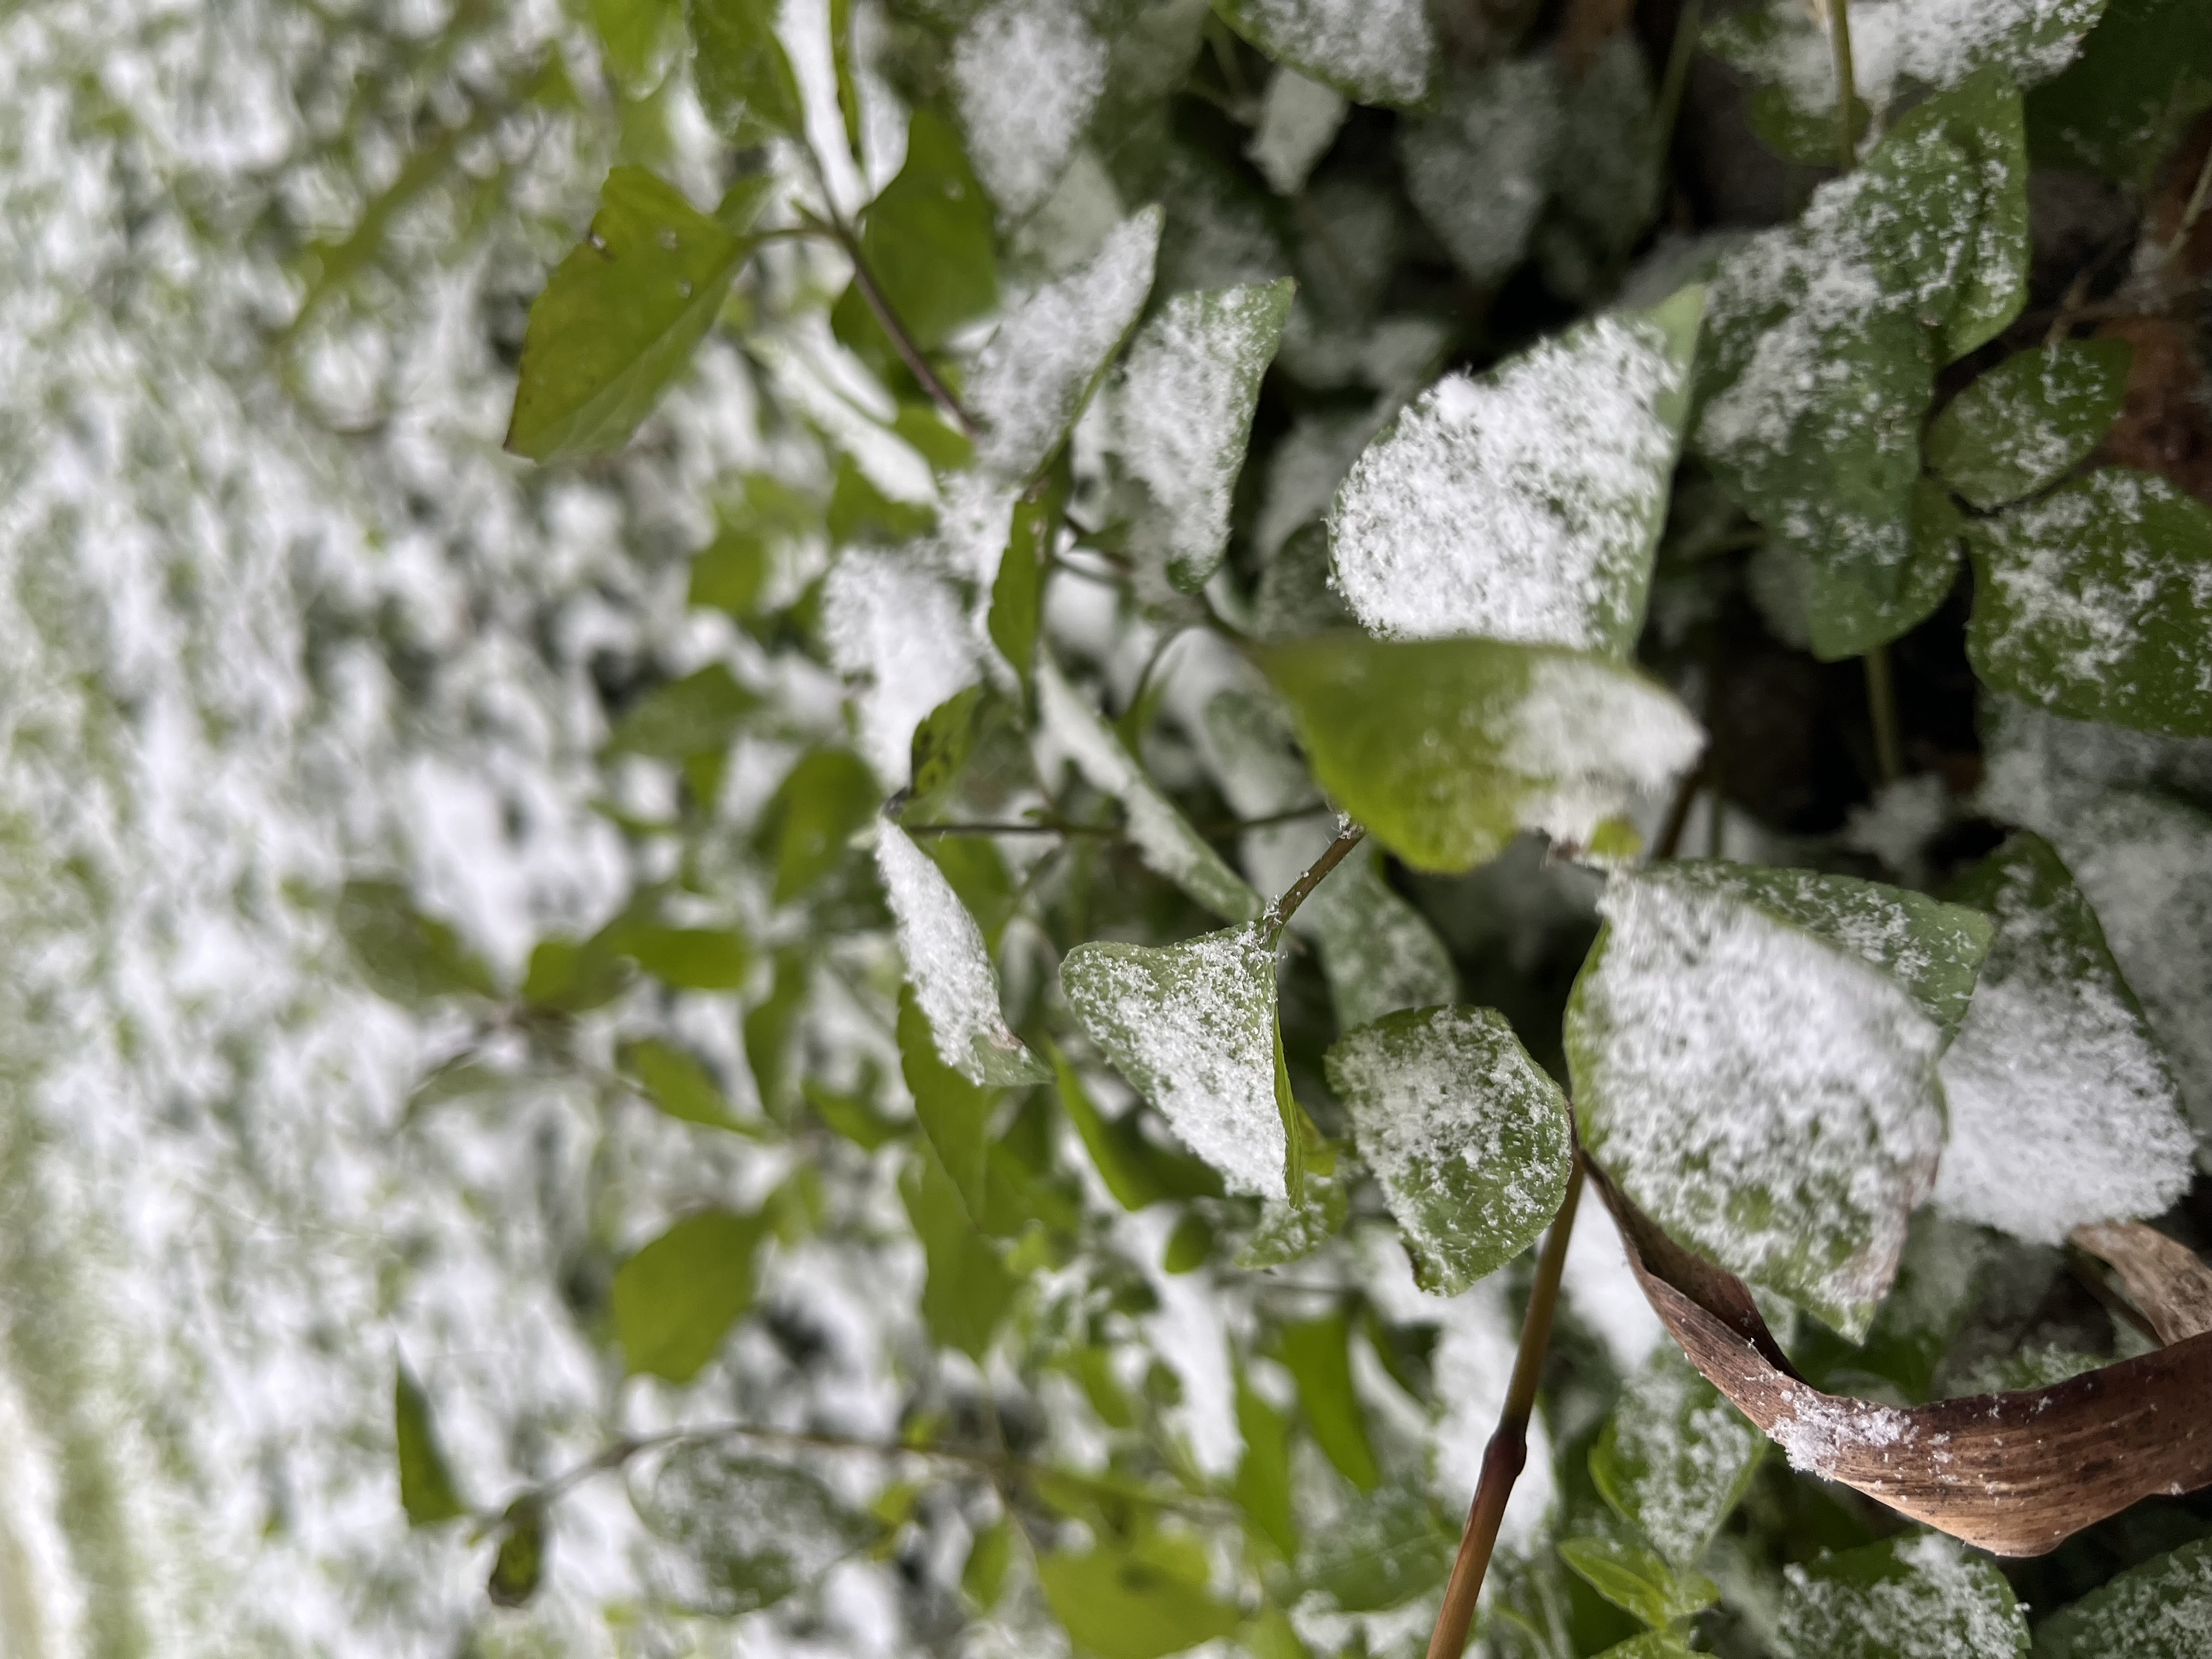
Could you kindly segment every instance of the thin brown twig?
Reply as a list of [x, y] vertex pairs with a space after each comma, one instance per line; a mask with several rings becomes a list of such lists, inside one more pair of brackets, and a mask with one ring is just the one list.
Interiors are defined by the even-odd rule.
[[1510, 1492], [1527, 1458], [1527, 1433], [1547, 1353], [1565, 1259], [1584, 1179], [1584, 1162], [1577, 1147], [1562, 1205], [1547, 1235], [1539, 1260], [1506, 1401], [1498, 1426], [1487, 1444], [1479, 1482], [1427, 1653], [1427, 1659], [1460, 1659], [1466, 1647], [1479, 1597]]
[[1343, 860], [1364, 836], [1365, 830], [1355, 824], [1348, 824], [1271, 908], [1266, 919], [1273, 933], [1279, 935], [1284, 926], [1318, 884]]

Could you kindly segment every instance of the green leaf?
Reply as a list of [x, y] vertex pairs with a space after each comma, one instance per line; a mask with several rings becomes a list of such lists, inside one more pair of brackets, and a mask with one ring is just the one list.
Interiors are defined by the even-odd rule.
[[488, 970], [447, 923], [418, 911], [404, 883], [381, 879], [357, 879], [345, 883], [338, 896], [334, 921], [362, 977], [375, 993], [395, 1003], [416, 1006], [457, 995], [493, 996], [495, 990]]
[[[1836, 878], [1672, 864], [1614, 878], [1598, 907], [1607, 923], [1578, 977], [1565, 1015], [1565, 1045], [1584, 1148], [1666, 1231], [1735, 1273], [1798, 1302], [1852, 1341], [1862, 1340], [1902, 1255], [1908, 1216], [1932, 1188], [1944, 1126], [1936, 1065], [1946, 1036], [1936, 1012], [1964, 1004], [1988, 933], [1974, 936], [1962, 912]], [[1908, 974], [1904, 983], [1877, 965], [1894, 963]]]
[[1630, 1381], [1589, 1457], [1592, 1480], [1611, 1508], [1640, 1529], [1662, 1558], [1680, 1573], [1697, 1565], [1715, 1534], [1747, 1492], [1766, 1443], [1762, 1434], [1717, 1392], [1671, 1344], [1662, 1344]]
[[629, 707], [614, 724], [608, 740], [609, 751], [677, 760], [726, 749], [747, 716], [759, 705], [759, 696], [739, 684], [724, 665], [713, 663], [682, 678], [657, 686]]
[[675, 189], [641, 168], [621, 166], [610, 173], [586, 239], [562, 259], [530, 311], [507, 448], [538, 461], [619, 448], [686, 366], [696, 344], [712, 325], [750, 244], [716, 219], [700, 213]]
[[2036, 1632], [2037, 1659], [2202, 1659], [2206, 1629], [2212, 1628], [2212, 1540], [2198, 1540], [2122, 1573], [2044, 1622]]
[[1154, 1143], [1143, 1133], [1133, 1112], [1115, 1120], [1105, 1120], [1065, 1056], [1054, 1048], [1048, 1050], [1054, 1069], [1058, 1097], [1111, 1194], [1124, 1209], [1133, 1212], [1165, 1200], [1220, 1195], [1220, 1179], [1203, 1162]]
[[648, 91], [662, 76], [681, 24], [681, 8], [676, 0], [591, 0], [589, 14], [605, 51], [605, 61], [617, 82], [634, 94]]
[[1554, 1218], [1564, 1198], [1572, 1157], [1568, 1103], [1557, 1085], [1529, 1059], [1503, 1016], [1490, 1009], [1432, 1008], [1392, 1014], [1347, 1034], [1326, 1055], [1329, 1085], [1346, 1105], [1363, 1159], [1377, 1176], [1424, 1289], [1439, 1296], [1455, 1295], [1528, 1248]]
[[[1011, 1086], [1048, 1080], [1050, 1074], [1010, 1031], [1001, 1010], [995, 972], [979, 927], [943, 872], [896, 825], [886, 821], [879, 826], [876, 856], [893, 912], [912, 1003], [933, 1041], [935, 1056], [971, 1085]], [[948, 1154], [948, 1165], [958, 1174], [958, 1165]]]
[[1679, 1576], [1660, 1556], [1638, 1545], [1611, 1538], [1592, 1535], [1567, 1538], [1557, 1546], [1559, 1554], [1570, 1568], [1607, 1601], [1652, 1627], [1664, 1627], [1695, 1616], [1718, 1601], [1718, 1587], [1703, 1575], [1690, 1571]]
[[1054, 453], [1087, 403], [1138, 316], [1149, 293], [1164, 216], [1152, 205], [1118, 224], [1091, 261], [1041, 287], [1006, 317], [978, 357], [966, 389], [968, 406], [982, 429], [976, 448], [977, 461], [988, 472], [1009, 482], [1031, 481]]
[[1380, 848], [1364, 847], [1356, 849], [1309, 896], [1291, 925], [1315, 939], [1340, 1030], [1349, 1030], [1401, 1010], [1437, 1006], [1456, 1000], [1459, 983], [1448, 950], [1419, 910], [1391, 888], [1382, 874]]
[[[1927, 100], [1899, 120], [1869, 165], [1879, 171], [1895, 155], [1897, 176], [1905, 188], [1925, 192], [1933, 182], [1923, 160], [1911, 152], [1922, 133], [1941, 133], [1949, 147], [1966, 156], [1976, 214], [1970, 240], [1965, 242], [1948, 313], [1938, 330], [1937, 362], [1949, 363], [1996, 338], [2017, 317], [2027, 297], [2030, 236], [2027, 185], [2028, 169], [2021, 100], [2013, 80], [1996, 70], [1983, 70], [1940, 97]], [[1876, 231], [1889, 242], [1886, 252], [1899, 265], [1925, 257], [1923, 225], [1911, 224]], [[1960, 201], [1939, 202], [1923, 193], [1915, 208], [1932, 211], [1936, 223], [1955, 222]], [[2098, 0], [2071, 0], [2076, 16], [2094, 8]], [[1948, 165], [1942, 170], [1947, 185], [1951, 176]]]
[[2149, 189], [2156, 169], [2197, 117], [2212, 106], [2212, 14], [2194, 0], [2112, 0], [2079, 56], [2056, 78], [2036, 88], [2027, 100], [2027, 126], [2033, 156], [2042, 166], [2087, 167], [2139, 192]]
[[812, 956], [804, 945], [783, 947], [777, 951], [770, 994], [744, 1015], [741, 1027], [746, 1060], [755, 1079], [757, 1096], [772, 1116], [783, 1110], [792, 1037], [806, 1006], [812, 977]]
[[1425, 1493], [1392, 1485], [1339, 1511], [1327, 1528], [1311, 1536], [1297, 1571], [1303, 1587], [1328, 1595], [1344, 1613], [1376, 1612], [1402, 1605], [1437, 1588], [1447, 1577], [1458, 1538], [1443, 1523]]
[[1427, 99], [1437, 71], [1437, 43], [1425, 9], [1415, 0], [1215, 0], [1215, 10], [1224, 21], [1267, 58], [1335, 89], [1355, 103], [1401, 106], [1419, 106]]
[[788, 772], [762, 812], [758, 841], [773, 848], [775, 873], [773, 897], [777, 905], [789, 903], [811, 890], [842, 863], [853, 840], [872, 819], [881, 802], [881, 789], [864, 760], [842, 747], [809, 750]]
[[848, 145], [855, 159], [861, 155], [863, 145], [862, 120], [858, 88], [853, 68], [852, 21], [854, 0], [830, 0], [828, 20], [836, 99]]
[[453, 1474], [437, 1437], [427, 1396], [403, 1362], [395, 1370], [394, 1419], [400, 1504], [410, 1527], [429, 1526], [467, 1515], [469, 1508], [459, 1495]]
[[635, 1509], [648, 1530], [669, 1547], [662, 1559], [669, 1598], [688, 1613], [728, 1619], [773, 1605], [822, 1577], [832, 1566], [872, 1541], [878, 1531], [872, 1521], [843, 1506], [820, 1481], [800, 1469], [747, 1455], [712, 1442], [693, 1442], [673, 1448], [633, 1496]]
[[1260, 915], [1263, 902], [1194, 829], [1151, 779], [1114, 730], [1045, 657], [1039, 657], [1036, 681], [1041, 723], [1092, 787], [1121, 802], [1127, 818], [1127, 835], [1146, 866], [1225, 920], [1246, 921]]
[[1971, 526], [1968, 541], [1978, 580], [1967, 641], [1970, 661], [1986, 684], [2057, 714], [2175, 736], [2212, 736], [2212, 509], [2156, 475], [2108, 467]]
[[2098, 919], [2056, 852], [2039, 836], [2017, 834], [1966, 878], [1951, 896], [1996, 918], [1996, 936], [1964, 1025], [1942, 1064], [1951, 1130], [1934, 1198], [1948, 1212], [2036, 1243], [2060, 1247], [2075, 1225], [2160, 1214], [2190, 1187], [2196, 1140], [2182, 1113], [2176, 1085], [2136, 1000], [2115, 963]]
[[622, 1071], [635, 1079], [648, 1098], [666, 1115], [683, 1121], [747, 1134], [758, 1133], [757, 1127], [737, 1120], [714, 1078], [696, 1057], [659, 1039], [649, 1038], [625, 1042], [617, 1054]]
[[906, 155], [901, 171], [866, 210], [859, 229], [862, 254], [893, 313], [921, 349], [930, 353], [945, 346], [963, 325], [988, 314], [998, 305], [994, 216], [955, 131], [939, 114], [925, 106], [915, 109], [910, 120]]
[[1522, 828], [1541, 828], [1571, 846], [1588, 848], [1614, 834], [1634, 799], [1659, 790], [1694, 763], [1704, 740], [1695, 721], [1674, 697], [1638, 672], [1598, 656], [1485, 640], [1381, 641], [1354, 634], [1333, 634], [1258, 646], [1252, 653], [1289, 705], [1316, 778], [1333, 799], [1398, 857], [1417, 869], [1454, 872], [1494, 858]]
[[615, 933], [615, 948], [637, 963], [644, 971], [675, 988], [713, 992], [741, 988], [752, 960], [750, 947], [744, 936], [733, 930], [675, 927], [630, 923]]
[[690, 1382], [714, 1356], [732, 1325], [750, 1303], [753, 1291], [753, 1255], [766, 1230], [759, 1218], [711, 1209], [681, 1219], [623, 1262], [613, 1275], [612, 1304], [617, 1333], [629, 1373], [653, 1375], [678, 1384]]
[[1243, 1448], [1231, 1492], [1253, 1528], [1276, 1548], [1286, 1562], [1297, 1559], [1298, 1535], [1291, 1485], [1288, 1425], [1282, 1415], [1253, 1389], [1241, 1371], [1237, 1378], [1236, 1401], [1237, 1421]]
[[1862, 655], [1911, 630], [1935, 613], [1956, 586], [1966, 520], [1942, 486], [1925, 476], [1915, 483], [1909, 510], [1909, 543], [1905, 562], [1895, 568], [1806, 562], [1808, 630], [1813, 655], [1826, 662]]
[[850, 1093], [833, 1090], [815, 1079], [806, 1079], [800, 1085], [803, 1097], [828, 1127], [866, 1152], [872, 1152], [905, 1133], [909, 1125], [885, 1116], [876, 1109], [870, 1097], [872, 1091], [866, 1088]]
[[546, 1502], [532, 1492], [512, 1502], [502, 1516], [499, 1544], [487, 1583], [487, 1598], [495, 1606], [510, 1608], [522, 1607], [533, 1598], [542, 1583], [548, 1547]]
[[902, 1075], [914, 1100], [916, 1116], [958, 1194], [968, 1218], [978, 1226], [987, 1225], [989, 1217], [988, 1182], [991, 1120], [1002, 1097], [998, 1091], [971, 1080], [945, 1063], [927, 1020], [909, 984], [901, 991], [897, 1036]]
[[849, 455], [839, 455], [836, 461], [831, 495], [825, 514], [825, 530], [833, 545], [900, 545], [924, 536], [935, 523], [935, 510], [928, 505], [895, 501], [878, 488]]
[[1941, 1653], [1948, 1659], [2025, 1659], [2030, 1649], [2027, 1624], [2011, 1589], [1995, 1564], [1941, 1534], [1928, 1533], [1885, 1541], [1786, 1569], [1778, 1653], [1780, 1659], [1892, 1659], [1902, 1653]]
[[629, 975], [619, 954], [600, 938], [580, 941], [550, 937], [533, 945], [520, 994], [532, 1007], [573, 1014], [586, 1012], [611, 1002], [625, 988]]
[[793, 72], [775, 29], [775, 0], [690, 0], [688, 15], [694, 46], [693, 79], [707, 115], [722, 137], [744, 147], [778, 136], [804, 142], [804, 109]]
[[1197, 1580], [1133, 1552], [1102, 1548], [1083, 1555], [1060, 1551], [1040, 1556], [1036, 1570], [1048, 1601], [1079, 1652], [1104, 1659], [1161, 1659], [1234, 1632], [1241, 1620], [1237, 1611], [1208, 1595], [1202, 1574]]
[[1352, 1376], [1349, 1350], [1350, 1333], [1346, 1316], [1340, 1311], [1316, 1320], [1284, 1323], [1279, 1331], [1281, 1359], [1296, 1381], [1307, 1425], [1332, 1463], [1362, 1492], [1372, 1492], [1381, 1485], [1382, 1476]]
[[2065, 342], [2017, 353], [1976, 380], [1943, 410], [1929, 428], [1926, 447], [1929, 466], [1973, 507], [1997, 508], [2053, 483], [2090, 454], [2121, 407], [2134, 352], [2127, 341], [2109, 338]]
[[1119, 460], [1120, 511], [1131, 520], [1128, 545], [1146, 574], [1188, 592], [1200, 589], [1219, 566], [1228, 544], [1231, 500], [1243, 465], [1261, 381], [1276, 354], [1291, 308], [1294, 283], [1284, 278], [1274, 283], [1176, 293], [1139, 329], [1124, 357], [1112, 395], [1113, 449]]
[[963, 1594], [977, 1608], [987, 1613], [997, 1606], [1006, 1587], [1007, 1576], [1016, 1557], [1018, 1524], [1009, 1516], [976, 1533], [962, 1573], [961, 1587]]
[[1368, 630], [1398, 639], [1462, 635], [1566, 647], [1626, 660], [1635, 649], [1688, 408], [1705, 290], [1693, 284], [1650, 313], [1601, 317], [1539, 344], [1479, 378], [1450, 375], [1417, 398], [1367, 447], [1337, 493], [1328, 527], [1337, 589]]
[[1100, 1051], [1164, 1117], [1187, 1146], [1222, 1174], [1230, 1190], [1285, 1199], [1290, 1147], [1276, 1094], [1274, 949], [1269, 935], [1256, 923], [1161, 947], [1092, 941], [1069, 952], [1061, 963], [1062, 985], [1070, 1009]]
[[1698, 1650], [1691, 1648], [1681, 1634], [1671, 1630], [1652, 1630], [1604, 1650], [1596, 1659], [1695, 1659]]
[[1024, 704], [1033, 704], [1044, 589], [1064, 518], [1072, 481], [1072, 471], [1064, 458], [1029, 487], [1014, 506], [1008, 541], [993, 583], [986, 627], [989, 638], [1014, 671], [1023, 688]]
[[924, 1145], [901, 1178], [901, 1194], [924, 1250], [927, 1274], [921, 1304], [924, 1322], [937, 1341], [981, 1361], [996, 1329], [1022, 1285], [971, 1218], [963, 1197], [932, 1148]]
[[965, 764], [978, 736], [978, 712], [987, 696], [987, 688], [979, 683], [957, 692], [939, 705], [916, 726], [909, 744], [909, 799], [919, 800], [933, 796], [950, 785]]

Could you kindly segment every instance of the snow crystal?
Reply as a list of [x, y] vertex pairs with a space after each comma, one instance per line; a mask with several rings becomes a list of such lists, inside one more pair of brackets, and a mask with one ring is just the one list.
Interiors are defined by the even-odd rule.
[[1220, 1172], [1231, 1190], [1285, 1201], [1287, 1140], [1275, 1093], [1274, 1046], [1276, 986], [1274, 950], [1261, 926], [1255, 923], [1157, 949], [1093, 944], [1078, 947], [1063, 963], [1062, 975], [1069, 1002], [1085, 1030], [1161, 1114], [1191, 1151]]
[[1158, 208], [1147, 208], [1118, 224], [1091, 261], [1038, 289], [1008, 316], [980, 355], [967, 387], [969, 404], [984, 429], [976, 451], [979, 462], [1003, 477], [1025, 477], [1042, 465], [1082, 409], [1102, 368], [1135, 319], [1150, 290], [1164, 219]]
[[[2081, 39], [2103, 10], [2102, 0], [1851, 0], [1849, 14], [1855, 92], [1877, 112], [1887, 109], [1907, 83], [1939, 90], [1954, 88], [1979, 69], [1994, 64], [2025, 87], [2056, 74], [2074, 59]], [[1763, 48], [1729, 55], [1759, 79], [1778, 82], [1798, 110], [1832, 112], [1837, 100], [1834, 58], [1821, 8], [1788, 2], [1801, 27], [1779, 32]], [[1820, 18], [1810, 27], [1802, 26], [1806, 11]]]
[[2028, 1630], [2022, 1611], [1996, 1567], [1944, 1534], [1930, 1533], [1889, 1543], [1886, 1549], [1910, 1571], [1905, 1576], [1831, 1576], [1793, 1563], [1787, 1566], [1784, 1626], [1777, 1647], [1782, 1659], [1831, 1659], [1836, 1653], [1879, 1651], [1891, 1659], [2016, 1659], [2028, 1650]]
[[996, 979], [980, 927], [937, 865], [897, 826], [887, 822], [879, 826], [875, 856], [896, 921], [899, 945], [918, 1003], [928, 1021], [939, 1056], [946, 1065], [979, 1085], [988, 1080], [978, 1046], [1018, 1055], [1022, 1047], [1007, 1026], [1000, 1006]]
[[823, 588], [823, 629], [831, 660], [841, 673], [864, 682], [854, 694], [860, 749], [889, 790], [903, 787], [908, 780], [910, 740], [916, 726], [945, 699], [978, 680], [981, 651], [959, 594], [951, 583], [908, 556], [869, 548], [848, 552], [825, 577]]
[[973, 18], [952, 46], [950, 73], [975, 173], [1005, 214], [1019, 218], [1043, 202], [1066, 167], [1105, 86], [1109, 52], [1073, 0], [1000, 0]]
[[1942, 1032], [1901, 987], [1868, 964], [1747, 903], [1657, 874], [1614, 879], [1599, 905], [1611, 928], [1569, 1008], [1567, 1039], [1589, 1148], [1631, 1196], [1667, 1229], [1739, 1274], [1799, 1298], [1841, 1327], [1862, 1321], [1890, 1283], [1905, 1242], [1906, 1218], [1932, 1184], [1944, 1125], [1934, 1074]]
[[1654, 407], [1683, 382], [1656, 325], [1605, 318], [1565, 337], [1544, 342], [1481, 380], [1455, 374], [1423, 395], [1362, 455], [1339, 494], [1330, 525], [1338, 586], [1356, 616], [1372, 631], [1389, 637], [1480, 636], [1595, 650], [1624, 650], [1640, 624], [1650, 535], [1674, 467], [1677, 437]]
[[1226, 9], [1237, 27], [1269, 55], [1335, 85], [1363, 103], [1409, 104], [1426, 95], [1435, 43], [1425, 0], [1237, 0]]
[[1328, 149], [1349, 111], [1346, 99], [1335, 89], [1280, 66], [1273, 74], [1262, 102], [1259, 124], [1245, 152], [1273, 190], [1285, 196], [1297, 194], [1316, 162]]
[[2032, 851], [2007, 849], [1992, 904], [1999, 930], [1964, 1023], [1941, 1066], [1951, 1123], [1934, 1198], [1948, 1212], [2033, 1242], [2058, 1245], [2075, 1224], [2159, 1214], [2189, 1186], [2194, 1147], [2167, 1066], [2094, 937], [2094, 920], [2079, 893]]
[[1624, 811], [1634, 797], [1662, 790], [1694, 764], [1705, 744], [1705, 732], [1680, 702], [1641, 678], [1601, 662], [1566, 656], [1543, 656], [1531, 663], [1527, 687], [1495, 734], [1500, 766], [1524, 778], [1546, 780], [1544, 792], [1520, 804], [1520, 822], [1569, 845], [1586, 846], [1599, 823]]
[[1881, 1449], [1911, 1443], [1916, 1433], [1911, 1417], [1902, 1410], [1869, 1402], [1829, 1396], [1800, 1385], [1789, 1389], [1783, 1413], [1767, 1430], [1768, 1436], [1781, 1447], [1793, 1468], [1825, 1478], [1832, 1477], [1844, 1452], [1867, 1449]]
[[1238, 921], [1257, 915], [1261, 907], [1257, 895], [1232, 872], [1146, 775], [1109, 726], [1049, 661], [1040, 660], [1036, 676], [1040, 720], [1045, 734], [1066, 753], [1092, 787], [1120, 801], [1127, 817], [1127, 834], [1146, 866], [1216, 911]]
[[1440, 113], [1407, 122], [1400, 130], [1400, 149], [1407, 195], [1472, 283], [1486, 286], [1502, 279], [1522, 259], [1547, 196], [1548, 176], [1564, 125], [1559, 73], [1549, 54], [1501, 62], [1449, 91]]

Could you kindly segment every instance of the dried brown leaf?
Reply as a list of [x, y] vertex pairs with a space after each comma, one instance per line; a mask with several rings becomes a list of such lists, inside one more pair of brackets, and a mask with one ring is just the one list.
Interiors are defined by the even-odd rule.
[[2191, 1249], [2141, 1222], [2127, 1221], [2087, 1224], [2075, 1228], [2069, 1236], [2074, 1243], [2112, 1267], [2120, 1277], [2128, 1296], [2148, 1320], [2160, 1343], [2172, 1345], [2212, 1331], [2212, 1271]]
[[1674, 1243], [1595, 1170], [1592, 1176], [1620, 1224], [1629, 1259], [1652, 1306], [1697, 1368], [1788, 1453], [1794, 1466], [1848, 1486], [1922, 1522], [2000, 1555], [2035, 1556], [2147, 1496], [2182, 1493], [2212, 1483], [2212, 1335], [2202, 1335], [2039, 1389], [1965, 1397], [1904, 1409], [1815, 1390], [1794, 1371], [1741, 1281]]

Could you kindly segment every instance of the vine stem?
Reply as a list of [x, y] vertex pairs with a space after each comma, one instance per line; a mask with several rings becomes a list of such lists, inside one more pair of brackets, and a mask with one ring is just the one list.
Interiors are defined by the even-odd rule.
[[1893, 683], [1887, 645], [1875, 644], [1863, 657], [1869, 715], [1874, 734], [1878, 772], [1882, 784], [1895, 782], [1904, 773]]
[[1279, 934], [1287, 921], [1318, 884], [1346, 857], [1365, 836], [1363, 827], [1348, 823], [1299, 878], [1277, 900], [1266, 918], [1272, 936]]
[[1686, 0], [1679, 15], [1665, 69], [1654, 123], [1656, 160], [1662, 169], [1670, 153], [1701, 21], [1701, 0]]
[[1527, 1434], [1547, 1354], [1565, 1263], [1584, 1182], [1584, 1160], [1577, 1146], [1562, 1204], [1547, 1234], [1540, 1255], [1506, 1401], [1498, 1424], [1486, 1446], [1480, 1478], [1427, 1653], [1427, 1659], [1460, 1659], [1465, 1650], [1480, 1595], [1510, 1493], [1527, 1458]]
[[1855, 73], [1849, 16], [1849, 0], [1828, 0], [1832, 48], [1838, 89], [1838, 168], [1847, 174], [1855, 166], [1856, 148], [1853, 117], [1856, 97]]

